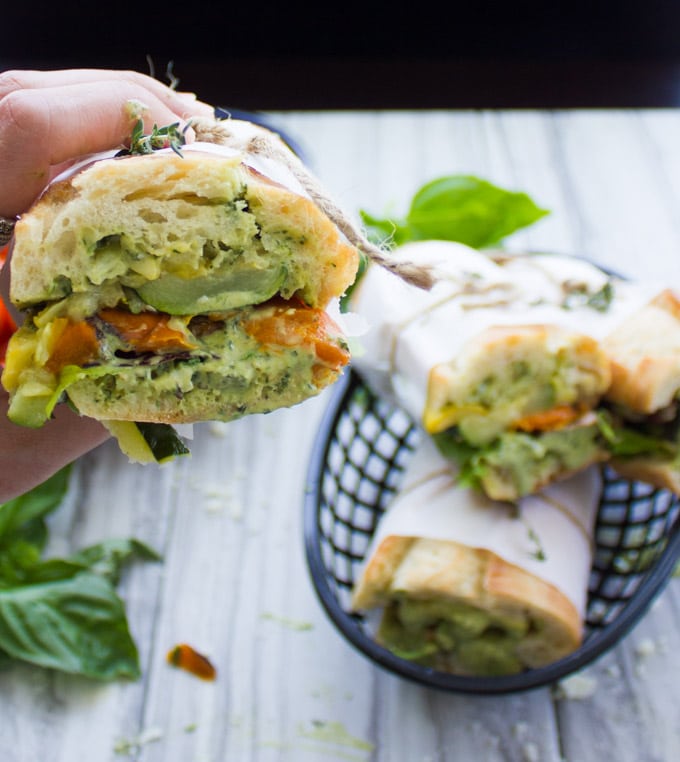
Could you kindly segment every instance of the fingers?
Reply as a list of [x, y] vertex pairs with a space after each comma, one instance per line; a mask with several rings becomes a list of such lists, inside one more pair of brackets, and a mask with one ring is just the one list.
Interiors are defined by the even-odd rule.
[[109, 438], [108, 432], [98, 421], [79, 416], [65, 405], [59, 405], [55, 411], [55, 417], [39, 429], [32, 429], [12, 424], [7, 417], [8, 398], [4, 391], [0, 391], [0, 471], [0, 504], [23, 493], [42, 482], [61, 468], [97, 446]]
[[141, 113], [147, 132], [156, 124], [162, 126], [179, 121], [182, 125], [192, 115], [212, 115], [212, 107], [194, 99], [190, 94], [178, 94], [151, 78], [133, 73], [104, 72], [92, 70], [49, 72], [10, 72], [0, 76], [0, 215], [10, 217], [24, 212], [49, 182], [55, 168], [86, 154], [124, 146], [129, 137], [135, 119], [129, 108], [130, 101], [142, 107]]
[[22, 70], [12, 70], [0, 73], [0, 100], [10, 93], [18, 90], [51, 88], [80, 84], [94, 84], [115, 81], [147, 90], [154, 95], [179, 117], [185, 120], [194, 115], [211, 116], [214, 109], [209, 105], [197, 100], [195, 94], [186, 92], [178, 92], [149, 76], [133, 71], [104, 70], [100, 69], [67, 69], [50, 71]]

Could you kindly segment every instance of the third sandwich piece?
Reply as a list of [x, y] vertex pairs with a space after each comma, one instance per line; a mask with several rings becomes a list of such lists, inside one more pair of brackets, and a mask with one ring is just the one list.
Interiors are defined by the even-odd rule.
[[[371, 388], [404, 408], [435, 440], [442, 451], [458, 463], [461, 482], [481, 489], [492, 499], [514, 500], [589, 466], [616, 457], [615, 464], [649, 475], [662, 458], [665, 466], [675, 460], [677, 445], [670, 430], [675, 420], [675, 398], [680, 387], [680, 364], [672, 357], [661, 360], [668, 347], [680, 346], [680, 311], [668, 307], [678, 302], [656, 284], [627, 282], [579, 258], [548, 254], [524, 255], [487, 254], [453, 242], [427, 241], [401, 246], [393, 255], [429, 264], [438, 278], [431, 291], [415, 289], [380, 268], [370, 267], [352, 294], [352, 308], [366, 319], [371, 329], [362, 337], [363, 353], [353, 363]], [[650, 312], [663, 312], [668, 331], [657, 339], [659, 350], [650, 358], [648, 353]], [[645, 387], [663, 388], [663, 394], [653, 392], [645, 410], [640, 403], [640, 369], [649, 365]]]
[[589, 576], [592, 562], [592, 533], [601, 487], [599, 469], [592, 467], [514, 505], [492, 501], [479, 493], [458, 485], [448, 464], [426, 436], [407, 466], [402, 488], [379, 522], [353, 594], [353, 609], [368, 614], [377, 613], [375, 639], [398, 657], [446, 672], [479, 676], [500, 676], [543, 667], [573, 652], [582, 643]]

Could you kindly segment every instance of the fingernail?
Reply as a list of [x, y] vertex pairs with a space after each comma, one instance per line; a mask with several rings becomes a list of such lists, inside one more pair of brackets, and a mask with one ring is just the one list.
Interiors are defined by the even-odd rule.
[[176, 91], [175, 94], [177, 98], [188, 104], [194, 103], [197, 99], [197, 95], [195, 93], [186, 91]]
[[182, 103], [187, 114], [191, 116], [196, 115], [206, 116], [213, 113], [213, 107], [199, 100], [198, 99], [196, 93], [186, 92], [177, 92], [176, 95], [177, 99]]

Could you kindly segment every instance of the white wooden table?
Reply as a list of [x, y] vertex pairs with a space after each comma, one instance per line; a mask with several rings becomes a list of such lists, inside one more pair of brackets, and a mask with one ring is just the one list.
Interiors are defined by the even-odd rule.
[[[589, 689], [581, 696], [558, 697], [550, 688], [497, 697], [446, 694], [417, 686], [379, 670], [348, 645], [329, 623], [316, 598], [304, 563], [302, 510], [308, 454], [328, 395], [294, 408], [225, 425], [197, 425], [191, 457], [160, 467], [130, 465], [110, 442], [78, 463], [69, 500], [52, 518], [52, 552], [62, 554], [103, 538], [135, 536], [161, 552], [163, 563], [139, 563], [128, 570], [120, 587], [141, 654], [142, 680], [102, 685], [18, 665], [0, 675], [0, 761], [8, 762], [94, 762], [131, 759], [147, 762], [309, 762], [339, 760], [394, 762], [565, 761], [670, 762], [680, 759], [680, 580], [674, 578], [643, 619], [618, 646], [584, 671]], [[414, 191], [426, 181], [448, 173], [473, 173], [503, 186], [526, 191], [553, 214], [507, 242], [510, 249], [528, 247], [587, 254], [624, 273], [659, 277], [680, 285], [680, 111], [608, 112], [514, 112], [285, 113], [272, 116], [303, 145], [315, 172], [349, 211], [403, 212]], [[216, 682], [206, 682], [166, 665], [166, 651], [184, 641], [210, 656], [218, 671]]]

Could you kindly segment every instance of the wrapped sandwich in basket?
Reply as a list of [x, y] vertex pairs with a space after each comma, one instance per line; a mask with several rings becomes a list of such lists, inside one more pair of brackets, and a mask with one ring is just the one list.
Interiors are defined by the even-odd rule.
[[352, 604], [356, 612], [378, 613], [375, 640], [398, 656], [449, 673], [480, 676], [508, 675], [550, 664], [576, 650], [582, 642], [588, 583], [592, 560], [592, 532], [601, 489], [600, 469], [591, 467], [513, 505], [489, 500], [477, 491], [461, 487], [432, 441], [426, 437], [416, 450], [406, 470], [401, 489], [378, 524], [354, 590]]
[[[124, 422], [179, 423], [229, 419], [300, 403], [334, 382], [350, 358], [344, 334], [329, 311], [355, 278], [359, 253], [304, 188], [296, 174], [297, 158], [274, 133], [244, 121], [230, 120], [209, 125], [209, 136], [179, 148], [171, 146], [141, 154], [91, 156], [57, 179], [16, 225], [11, 266], [11, 300], [27, 317], [10, 342], [2, 382], [10, 395], [9, 418], [22, 426], [41, 427], [56, 404], [66, 398], [81, 414], [104, 421], [116, 435], [125, 430]], [[275, 152], [252, 152], [248, 147], [263, 142]]]
[[[675, 399], [680, 388], [679, 355], [680, 325], [676, 298], [657, 284], [632, 283], [609, 274], [581, 259], [557, 255], [490, 255], [452, 242], [428, 241], [403, 245], [393, 255], [427, 263], [437, 272], [437, 284], [429, 291], [415, 289], [382, 269], [370, 266], [352, 294], [352, 309], [367, 319], [370, 329], [362, 339], [364, 350], [353, 364], [369, 385], [404, 408], [461, 467], [461, 478], [485, 491], [493, 499], [514, 500], [595, 463], [615, 457], [625, 466], [633, 467], [643, 459], [649, 473], [662, 455], [665, 465], [677, 457], [677, 445], [669, 431], [643, 430], [663, 412], [665, 423], [675, 418]], [[643, 410], [640, 404], [641, 367], [648, 367], [643, 383], [646, 389], [663, 389], [663, 393], [650, 392], [653, 401]], [[662, 312], [669, 331], [663, 336], [654, 336], [651, 316]]]

